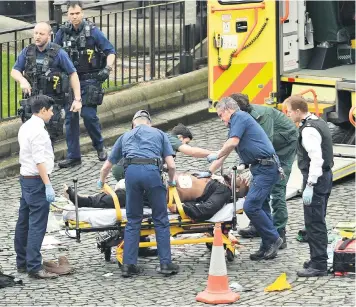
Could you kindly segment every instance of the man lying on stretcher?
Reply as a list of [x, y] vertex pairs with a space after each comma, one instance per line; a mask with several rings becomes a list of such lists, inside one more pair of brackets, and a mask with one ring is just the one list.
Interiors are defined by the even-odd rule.
[[[232, 193], [231, 188], [231, 177], [227, 175], [223, 177], [217, 176], [213, 176], [213, 178], [203, 178], [199, 179], [193, 175], [185, 173], [176, 173], [176, 180], [178, 194], [183, 205], [184, 212], [192, 219], [198, 221], [208, 220], [213, 216], [226, 204], [230, 202]], [[113, 200], [111, 196], [104, 193], [100, 193], [92, 196], [82, 196], [78, 195], [78, 207], [107, 208], [115, 208]], [[245, 197], [248, 189], [245, 182], [238, 177], [236, 182], [237, 188], [237, 198]], [[121, 208], [125, 208], [126, 198], [126, 193], [124, 187], [119, 185], [114, 189], [119, 200]], [[65, 187], [65, 194], [74, 204], [74, 189]], [[144, 205], [150, 207], [147, 196], [144, 200]], [[175, 205], [168, 209], [174, 213], [177, 211]]]

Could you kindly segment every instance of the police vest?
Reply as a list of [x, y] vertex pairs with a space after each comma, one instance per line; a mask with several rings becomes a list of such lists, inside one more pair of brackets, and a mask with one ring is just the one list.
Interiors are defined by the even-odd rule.
[[310, 119], [306, 120], [300, 129], [300, 132], [298, 142], [297, 152], [298, 162], [298, 166], [301, 171], [309, 171], [310, 163], [310, 159], [307, 152], [302, 145], [302, 130], [307, 127], [313, 127], [318, 131], [322, 138], [321, 147], [322, 153], [322, 157], [324, 161], [322, 167], [324, 171], [330, 170], [334, 165], [333, 158], [333, 146], [331, 134], [329, 129], [325, 121], [319, 118], [317, 119]]
[[78, 31], [75, 31], [70, 22], [66, 22], [61, 26], [61, 30], [63, 34], [63, 48], [68, 54], [77, 70], [78, 74], [93, 73], [97, 72], [106, 66], [106, 55], [100, 50], [96, 46], [94, 37], [90, 34], [95, 27], [95, 24], [89, 21], [84, 20]]
[[43, 61], [38, 61], [38, 57], [36, 53], [37, 47], [33, 44], [29, 45], [26, 54], [25, 68], [24, 75], [31, 85], [32, 89], [31, 94], [33, 95], [44, 94], [52, 97], [59, 103], [65, 103], [64, 98], [69, 89], [69, 82], [68, 75], [64, 73], [57, 67], [53, 66], [54, 61], [61, 48], [58, 44], [51, 43], [48, 50], [45, 53]]

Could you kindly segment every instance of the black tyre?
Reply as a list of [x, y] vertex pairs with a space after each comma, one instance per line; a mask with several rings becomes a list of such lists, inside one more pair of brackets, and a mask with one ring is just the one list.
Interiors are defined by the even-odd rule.
[[105, 261], [110, 262], [111, 258], [111, 248], [106, 248], [104, 251], [104, 257]]
[[226, 256], [228, 261], [230, 262], [234, 261], [235, 256], [233, 252], [229, 249], [226, 249]]
[[355, 127], [354, 127], [349, 123], [345, 123], [341, 125], [337, 126], [329, 122], [328, 125], [331, 132], [332, 138], [334, 144], [344, 144], [355, 145]]
[[212, 243], [206, 243], [206, 246], [209, 251], [213, 250], [212, 249]]

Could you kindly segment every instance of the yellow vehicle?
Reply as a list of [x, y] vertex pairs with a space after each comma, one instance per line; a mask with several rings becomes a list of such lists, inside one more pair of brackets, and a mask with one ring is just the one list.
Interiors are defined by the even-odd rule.
[[[317, 113], [326, 120], [340, 127], [335, 127], [344, 136], [348, 132], [348, 140], [336, 142], [354, 144], [355, 134], [350, 122], [354, 123], [355, 89], [355, 1], [317, 1], [233, 0], [208, 0], [208, 48], [209, 86], [208, 92], [210, 112], [214, 112], [216, 101], [233, 93], [240, 92], [247, 94], [251, 103], [262, 104], [282, 109], [282, 103], [289, 95], [304, 93], [306, 98], [311, 101], [310, 110]], [[340, 178], [354, 171], [354, 147], [338, 147], [334, 149], [339, 155], [351, 160], [346, 170], [344, 165], [339, 167], [340, 174], [334, 177]], [[318, 103], [314, 104], [314, 98]]]

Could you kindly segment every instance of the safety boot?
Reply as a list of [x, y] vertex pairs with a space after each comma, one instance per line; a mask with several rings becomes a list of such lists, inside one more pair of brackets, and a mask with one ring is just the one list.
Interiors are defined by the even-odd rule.
[[279, 234], [280, 238], [282, 238], [283, 242], [279, 249], [285, 249], [287, 246], [286, 237], [286, 233], [285, 228], [281, 228], [277, 229], [277, 230]]
[[280, 247], [283, 243], [283, 242], [282, 238], [278, 237], [278, 238], [266, 251], [264, 255], [264, 259], [266, 260], [273, 259], [277, 256], [278, 251]]
[[81, 158], [77, 158], [75, 159], [67, 159], [59, 162], [58, 164], [59, 168], [67, 168], [72, 167], [78, 165], [82, 164], [81, 163]]
[[307, 268], [303, 268], [305, 269], [299, 270], [297, 271], [297, 275], [300, 277], [312, 277], [323, 276], [327, 276], [327, 270], [322, 270], [313, 268], [310, 266]]
[[123, 264], [121, 268], [123, 278], [124, 277], [130, 277], [134, 275], [137, 275], [143, 272], [143, 269], [140, 267], [136, 265], [132, 264]]
[[168, 263], [170, 264], [160, 264], [160, 267], [157, 268], [158, 273], [160, 273], [166, 275], [170, 275], [177, 274], [179, 271], [179, 267], [178, 265], [173, 263]]
[[254, 261], [258, 261], [264, 259], [265, 251], [266, 250], [260, 247], [260, 249], [255, 252], [251, 254], [250, 255], [250, 260]]
[[258, 237], [260, 236], [257, 231], [255, 227], [254, 227], [251, 222], [248, 227], [243, 229], [240, 229], [238, 232], [239, 235], [244, 238], [249, 238]]
[[107, 159], [107, 153], [105, 149], [104, 148], [102, 149], [97, 150], [97, 153], [99, 161], [106, 161]]

